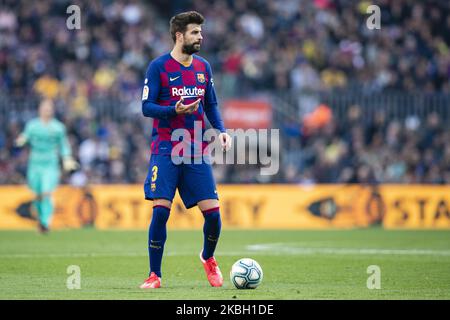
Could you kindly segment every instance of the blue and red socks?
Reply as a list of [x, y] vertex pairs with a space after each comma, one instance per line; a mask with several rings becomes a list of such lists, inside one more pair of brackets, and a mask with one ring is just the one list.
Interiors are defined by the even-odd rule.
[[205, 220], [203, 229], [204, 237], [204, 245], [202, 254], [202, 258], [206, 260], [212, 257], [214, 253], [220, 234], [221, 228], [221, 219], [220, 215], [219, 206], [211, 209], [203, 211], [202, 212]]
[[[167, 238], [167, 230], [166, 226], [170, 213], [170, 209], [164, 206], [157, 205], [153, 207], [153, 214], [151, 223], [149, 228], [148, 245], [150, 268], [150, 273], [154, 272], [158, 277], [162, 276], [161, 271], [161, 267], [165, 241]], [[204, 243], [202, 255], [202, 258], [206, 260], [213, 256], [220, 235], [221, 227], [221, 220], [219, 206], [202, 212], [205, 220], [203, 229], [204, 237]]]
[[150, 268], [150, 273], [153, 272], [159, 277], [161, 277], [161, 267], [164, 248], [164, 245], [167, 238], [167, 231], [166, 226], [170, 213], [170, 209], [164, 206], [157, 205], [153, 207], [153, 211], [152, 220], [149, 229], [148, 245]]

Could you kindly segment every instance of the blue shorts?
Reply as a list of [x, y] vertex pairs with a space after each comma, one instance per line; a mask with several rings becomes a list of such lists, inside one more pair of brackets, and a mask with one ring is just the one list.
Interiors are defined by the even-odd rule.
[[181, 198], [184, 204], [187, 209], [194, 207], [200, 201], [210, 199], [218, 199], [215, 181], [213, 175], [212, 168], [210, 164], [204, 162], [197, 164], [193, 163], [189, 164], [184, 163], [178, 164], [173, 163], [170, 155], [151, 154], [150, 165], [147, 177], [144, 184], [145, 199], [149, 200], [160, 199], [166, 199], [172, 202], [177, 188]]

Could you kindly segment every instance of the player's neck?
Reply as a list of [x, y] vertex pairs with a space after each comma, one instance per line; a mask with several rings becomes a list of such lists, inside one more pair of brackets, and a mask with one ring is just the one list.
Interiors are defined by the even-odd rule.
[[53, 118], [40, 117], [41, 122], [45, 124], [48, 124], [51, 120]]
[[193, 59], [192, 55], [183, 53], [179, 47], [175, 46], [170, 53], [173, 59], [185, 66], [189, 66], [192, 62], [192, 58]]

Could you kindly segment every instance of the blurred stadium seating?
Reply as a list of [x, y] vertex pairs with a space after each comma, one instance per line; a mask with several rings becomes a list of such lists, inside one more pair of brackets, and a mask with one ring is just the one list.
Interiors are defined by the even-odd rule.
[[[31, 2], [4, 0], [0, 9], [0, 184], [23, 184], [25, 180], [27, 153], [13, 146], [13, 141], [27, 120], [35, 116], [39, 96], [55, 98], [58, 117], [67, 124], [75, 154], [82, 165], [82, 171], [64, 178], [66, 183], [141, 183], [146, 176], [151, 122], [140, 114], [141, 85], [148, 61], [170, 49], [172, 44], [168, 31], [168, 20], [172, 14], [189, 9], [197, 10], [206, 16], [202, 53], [212, 64], [220, 100], [261, 97], [269, 100], [273, 108], [272, 128], [280, 128], [281, 170], [277, 175], [262, 180], [257, 165], [235, 165], [217, 166], [216, 177], [219, 183], [251, 183], [266, 182], [289, 183], [382, 183], [417, 183], [450, 184], [450, 11], [448, 1], [372, 1], [381, 7], [381, 30], [370, 30], [365, 28], [367, 1], [325, 0], [231, 1], [196, 0], [190, 1], [69, 1], [47, 0]], [[66, 7], [75, 3], [81, 7], [82, 30], [67, 30], [66, 25]]]

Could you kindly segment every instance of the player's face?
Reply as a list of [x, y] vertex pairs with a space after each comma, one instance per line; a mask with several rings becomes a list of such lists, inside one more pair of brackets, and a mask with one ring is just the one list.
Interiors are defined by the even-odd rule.
[[52, 102], [48, 100], [44, 100], [40, 105], [39, 112], [40, 117], [45, 119], [49, 119], [52, 118], [54, 113], [53, 106]]
[[182, 52], [190, 55], [199, 52], [203, 38], [201, 32], [201, 26], [197, 24], [189, 24], [186, 31], [183, 35], [183, 41]]

